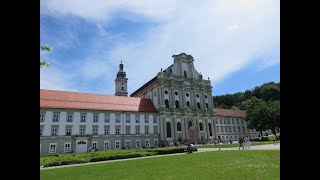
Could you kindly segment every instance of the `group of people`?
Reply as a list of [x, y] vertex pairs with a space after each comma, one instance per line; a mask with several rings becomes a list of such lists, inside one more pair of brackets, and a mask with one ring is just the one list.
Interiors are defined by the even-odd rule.
[[242, 147], [242, 149], [250, 149], [250, 141], [248, 136], [244, 136], [241, 138], [240, 136], [239, 141], [239, 151]]

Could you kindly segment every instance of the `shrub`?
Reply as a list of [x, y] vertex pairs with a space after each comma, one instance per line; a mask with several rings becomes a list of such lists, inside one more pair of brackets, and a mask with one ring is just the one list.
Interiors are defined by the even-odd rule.
[[101, 151], [94, 152], [80, 153], [64, 154], [60, 155], [41, 155], [40, 158], [40, 165], [43, 165], [44, 167], [74, 164], [102, 161], [109, 160], [122, 159], [139, 157], [157, 155], [166, 154], [179, 153], [183, 153], [185, 148], [183, 147], [179, 147], [177, 148], [166, 148], [152, 149], [130, 150], [123, 150]]
[[151, 152], [155, 152], [159, 155], [166, 154], [179, 153], [183, 153], [185, 149], [185, 147], [180, 147], [176, 148], [165, 148], [153, 149], [149, 149], [145, 151]]

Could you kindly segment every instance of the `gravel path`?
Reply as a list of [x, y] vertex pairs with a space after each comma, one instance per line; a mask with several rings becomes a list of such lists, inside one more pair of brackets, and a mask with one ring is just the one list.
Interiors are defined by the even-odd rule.
[[[265, 145], [261, 145], [251, 146], [250, 149], [244, 149], [247, 150], [280, 150], [280, 144], [275, 144], [277, 145], [271, 144], [267, 144]], [[198, 148], [198, 152], [217, 151], [219, 151], [219, 148]], [[238, 146], [233, 148], [220, 148], [220, 150], [239, 150]], [[242, 147], [241, 150], [243, 150]]]

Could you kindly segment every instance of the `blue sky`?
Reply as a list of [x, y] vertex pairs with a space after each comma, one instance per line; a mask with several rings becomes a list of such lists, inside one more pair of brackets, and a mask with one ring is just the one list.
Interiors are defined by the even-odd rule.
[[120, 0], [116, 1], [90, 0], [48, 0], [40, 2], [40, 22], [41, 44], [47, 44], [53, 47], [53, 52], [40, 52], [40, 56], [52, 64], [50, 68], [40, 68], [40, 88], [47, 89], [84, 92], [114, 95], [114, 81], [120, 61], [123, 61], [128, 80], [128, 90], [130, 94], [152, 78], [163, 68], [167, 67], [173, 63], [172, 55], [184, 52], [193, 56], [196, 69], [206, 78], [210, 77], [213, 88], [213, 95], [220, 95], [233, 93], [246, 90], [270, 81], [279, 82], [280, 78], [280, 7], [279, 1], [265, 0], [211, 0], [198, 2], [178, 0], [148, 1], [144, 0], [138, 1]]

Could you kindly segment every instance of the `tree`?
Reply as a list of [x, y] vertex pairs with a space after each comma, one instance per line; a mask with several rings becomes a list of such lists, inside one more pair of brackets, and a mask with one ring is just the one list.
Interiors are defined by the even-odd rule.
[[269, 113], [268, 118], [269, 122], [268, 120], [268, 129], [271, 129], [275, 135], [276, 131], [274, 130], [277, 128], [280, 128], [280, 100], [278, 101], [273, 101], [269, 102], [269, 104], [268, 109], [269, 107], [268, 113]]
[[247, 122], [248, 128], [253, 129], [253, 128], [260, 132], [262, 136], [262, 131], [269, 129], [268, 126], [269, 128], [268, 122], [269, 124], [269, 111], [268, 104], [264, 101], [260, 99], [253, 97], [248, 105], [248, 110], [247, 108], [245, 120]]
[[[40, 68], [46, 66], [47, 67], [51, 64], [47, 62], [43, 60], [42, 61], [40, 57]], [[47, 45], [43, 45], [45, 46], [40, 46], [41, 50], [45, 51], [49, 51], [48, 52], [52, 50], [52, 48]]]

